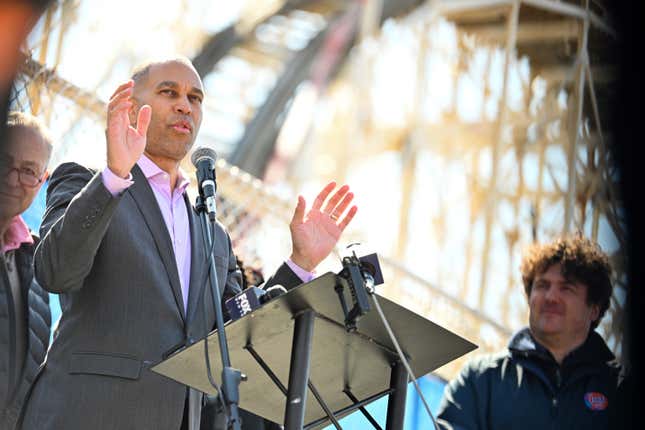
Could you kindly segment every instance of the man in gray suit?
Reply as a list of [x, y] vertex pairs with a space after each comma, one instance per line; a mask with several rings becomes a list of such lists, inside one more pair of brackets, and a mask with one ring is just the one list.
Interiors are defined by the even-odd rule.
[[[186, 198], [185, 189], [189, 181], [178, 165], [191, 149], [201, 123], [203, 92], [202, 81], [190, 61], [182, 58], [149, 63], [135, 71], [131, 80], [118, 87], [108, 104], [107, 135], [107, 168], [96, 173], [76, 164], [63, 164], [52, 174], [41, 232], [42, 240], [35, 254], [35, 275], [45, 289], [60, 294], [63, 313], [44, 367], [26, 409], [24, 430], [120, 429], [174, 430], [199, 427], [199, 394], [148, 369], [179, 346], [194, 343], [215, 320], [210, 290], [205, 286], [206, 257], [197, 214]], [[336, 186], [332, 181], [321, 192], [307, 213], [304, 199], [300, 196], [290, 225], [293, 253], [266, 285], [279, 284], [290, 288], [310, 279], [316, 266], [329, 254], [357, 210], [354, 205], [348, 210], [353, 195], [345, 185], [329, 196]], [[241, 277], [227, 232], [218, 223], [215, 234], [215, 266], [224, 300], [240, 291]], [[204, 319], [203, 299], [208, 309]]]

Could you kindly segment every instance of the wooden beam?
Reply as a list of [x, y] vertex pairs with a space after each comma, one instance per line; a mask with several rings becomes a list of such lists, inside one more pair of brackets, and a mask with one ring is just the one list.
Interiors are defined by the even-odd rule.
[[47, 90], [57, 95], [65, 97], [73, 101], [88, 112], [97, 116], [102, 120], [106, 117], [107, 104], [98, 98], [95, 93], [84, 90], [57, 75], [53, 70], [49, 69], [42, 64], [30, 57], [26, 57], [21, 68], [22, 73], [31, 78], [32, 82], [41, 85], [46, 86]]
[[589, 21], [585, 20], [584, 25], [580, 33], [580, 40], [578, 48], [578, 56], [576, 75], [576, 83], [574, 89], [573, 99], [576, 103], [575, 109], [575, 121], [569, 125], [569, 139], [567, 151], [567, 161], [568, 171], [567, 190], [564, 211], [564, 218], [563, 233], [567, 233], [571, 231], [574, 221], [574, 213], [577, 194], [576, 183], [576, 168], [577, 150], [580, 140], [580, 126], [582, 121], [585, 81], [585, 69], [584, 64], [587, 58], [587, 45], [589, 26]]
[[515, 0], [442, 0], [434, 3], [433, 5], [438, 13], [449, 19], [464, 18], [464, 15], [468, 16], [470, 21], [473, 17], [478, 20], [487, 19], [506, 15]]
[[[520, 22], [517, 32], [517, 45], [526, 44], [570, 40], [575, 40], [578, 35], [580, 24], [576, 19], [560, 19], [546, 22]], [[486, 42], [497, 44], [505, 41], [507, 31], [503, 25], [489, 24], [466, 24], [462, 25], [458, 25], [458, 30], [473, 36]]]
[[617, 32], [604, 20], [594, 13], [582, 7], [569, 3], [560, 1], [548, 0], [522, 0], [523, 4], [548, 11], [556, 13], [561, 15], [568, 16], [582, 20], [587, 20], [593, 26], [617, 39]]
[[[563, 65], [559, 66], [552, 66], [541, 68], [532, 69], [532, 73], [535, 77], [538, 75], [546, 80], [549, 86], [557, 85], [558, 86], [564, 82], [572, 81], [576, 71], [572, 70], [572, 65]], [[618, 66], [605, 64], [603, 65], [597, 65], [591, 68], [591, 72], [594, 78], [594, 83], [602, 85], [617, 81], [618, 75]]]
[[508, 108], [507, 103], [508, 85], [510, 70], [510, 65], [516, 46], [516, 39], [519, 16], [519, 0], [514, 2], [508, 17], [505, 65], [502, 92], [499, 103], [497, 128], [495, 134], [493, 143], [491, 177], [489, 189], [488, 201], [486, 206], [485, 223], [485, 232], [481, 266], [482, 274], [480, 282], [479, 297], [479, 306], [484, 308], [484, 301], [486, 297], [489, 257], [491, 249], [492, 223], [495, 218], [497, 194], [497, 185], [499, 162], [502, 144], [503, 128], [506, 123]]

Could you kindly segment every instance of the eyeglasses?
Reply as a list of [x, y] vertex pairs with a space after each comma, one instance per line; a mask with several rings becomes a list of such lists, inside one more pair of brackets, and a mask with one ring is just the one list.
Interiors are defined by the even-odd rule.
[[33, 188], [37, 186], [42, 183], [45, 175], [44, 172], [39, 178], [36, 173], [29, 169], [22, 168], [12, 167], [0, 161], [0, 178], [3, 178], [8, 175], [15, 171], [17, 172], [19, 181], [22, 185]]

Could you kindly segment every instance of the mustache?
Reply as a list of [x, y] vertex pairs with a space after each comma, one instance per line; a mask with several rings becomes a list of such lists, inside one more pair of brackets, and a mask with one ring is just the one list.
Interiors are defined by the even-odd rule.
[[171, 124], [175, 124], [180, 122], [184, 122], [190, 125], [191, 129], [194, 129], [194, 124], [192, 118], [189, 116], [174, 116], [170, 118], [169, 123]]
[[553, 303], [545, 303], [540, 307], [540, 311], [543, 312], [556, 313], [560, 314], [563, 313], [563, 308], [561, 305]]

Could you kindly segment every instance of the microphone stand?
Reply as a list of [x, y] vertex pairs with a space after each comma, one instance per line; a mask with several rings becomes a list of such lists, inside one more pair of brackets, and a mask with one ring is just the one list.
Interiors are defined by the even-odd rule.
[[[214, 237], [212, 237], [209, 219], [204, 199], [198, 195], [196, 203], [196, 208], [199, 213], [204, 241], [208, 255], [210, 275], [209, 280], [216, 320], [216, 325], [222, 365], [222, 391], [223, 401], [226, 405], [225, 409], [230, 412], [228, 427], [234, 430], [241, 430], [241, 423], [238, 404], [239, 402], [239, 385], [244, 377], [240, 370], [232, 368], [224, 326], [223, 312], [221, 304], [221, 299], [213, 253], [212, 253]], [[203, 341], [208, 342], [207, 337]]]

